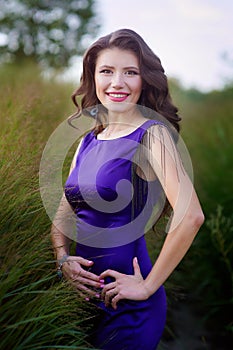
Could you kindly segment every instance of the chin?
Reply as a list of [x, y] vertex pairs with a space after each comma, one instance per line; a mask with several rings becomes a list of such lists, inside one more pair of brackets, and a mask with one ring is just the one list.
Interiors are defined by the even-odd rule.
[[104, 105], [109, 112], [116, 113], [126, 113], [131, 111], [135, 109], [136, 104], [127, 102], [110, 102], [105, 104]]

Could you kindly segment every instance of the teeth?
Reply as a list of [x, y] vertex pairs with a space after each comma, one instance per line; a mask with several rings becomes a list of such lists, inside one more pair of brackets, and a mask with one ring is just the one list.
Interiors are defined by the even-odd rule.
[[109, 94], [110, 97], [118, 98], [122, 98], [128, 96], [125, 94]]

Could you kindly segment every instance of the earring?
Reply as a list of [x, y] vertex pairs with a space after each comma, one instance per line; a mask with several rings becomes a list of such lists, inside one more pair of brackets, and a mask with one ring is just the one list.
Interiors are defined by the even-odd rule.
[[97, 117], [98, 111], [98, 107], [96, 106], [94, 107], [90, 110], [90, 115], [95, 118]]

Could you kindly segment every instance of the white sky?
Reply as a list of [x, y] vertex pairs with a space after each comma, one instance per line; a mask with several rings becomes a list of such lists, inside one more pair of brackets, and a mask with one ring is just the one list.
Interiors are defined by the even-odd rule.
[[[101, 20], [101, 27], [98, 37], [109, 33], [117, 29], [124, 28], [129, 28], [138, 32], [160, 58], [164, 68], [168, 77], [176, 77], [187, 87], [196, 87], [203, 90], [208, 90], [216, 88], [221, 88], [227, 80], [233, 79], [233, 0], [96, 0], [96, 9]], [[231, 59], [231, 65], [222, 59], [223, 52], [228, 52]]]

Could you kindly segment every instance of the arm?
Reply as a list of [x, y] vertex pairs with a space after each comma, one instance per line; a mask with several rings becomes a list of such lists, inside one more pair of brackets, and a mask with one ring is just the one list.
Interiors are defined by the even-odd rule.
[[[62, 267], [62, 271], [65, 277], [82, 293], [92, 296], [98, 297], [94, 289], [96, 288], [100, 288], [101, 284], [99, 277], [96, 275], [83, 269], [82, 266], [89, 267], [93, 266], [93, 261], [90, 261], [79, 256], [69, 256], [72, 233], [76, 227], [76, 219], [73, 211], [64, 194], [63, 196], [58, 209], [52, 225], [51, 232], [51, 239], [54, 250], [55, 258], [57, 261], [57, 265], [62, 258], [66, 257], [65, 261]], [[76, 152], [71, 166], [70, 174], [75, 164], [77, 155], [80, 148], [81, 142]]]
[[[73, 230], [73, 226], [76, 222], [73, 220], [73, 211], [71, 207], [66, 199], [64, 193], [52, 225], [51, 232], [51, 238], [54, 250], [55, 257], [58, 261], [65, 255], [69, 255], [71, 240], [69, 237]], [[72, 161], [69, 173], [70, 175], [75, 166], [76, 160], [82, 143], [82, 139], [78, 146]]]
[[[164, 243], [160, 253], [151, 271], [144, 281], [141, 275], [139, 265], [136, 258], [133, 262], [134, 270], [134, 275], [129, 276], [110, 270], [104, 272], [100, 277], [103, 278], [107, 276], [111, 276], [115, 278], [115, 282], [111, 283], [104, 288], [103, 293], [106, 304], [109, 304], [112, 296], [114, 296], [111, 302], [112, 306], [116, 308], [117, 302], [121, 299], [144, 300], [151, 296], [167, 279], [180, 262], [187, 252], [204, 220], [204, 217], [196, 194], [192, 184], [181, 163], [176, 161], [179, 157], [175, 147], [167, 130], [163, 127], [163, 146], [160, 139], [157, 126], [154, 126], [152, 131], [154, 136], [151, 148], [150, 164], [159, 179], [167, 198], [173, 209], [173, 217]], [[164, 159], [161, 159], [161, 154], [164, 154]]]
[[161, 161], [161, 146], [158, 134], [158, 130], [155, 126], [153, 132], [156, 136], [152, 145], [152, 149], [153, 157], [151, 163], [154, 170], [159, 177], [167, 198], [173, 209], [173, 217], [163, 246], [157, 260], [145, 281], [145, 286], [149, 295], [153, 294], [166, 280], [181, 261], [187, 252], [200, 228], [204, 221], [204, 216], [198, 199], [193, 186], [187, 174], [184, 169], [181, 161], [179, 161], [180, 157], [172, 140], [166, 128], [163, 127], [163, 136], [165, 147], [165, 155], [164, 157], [165, 171], [163, 171]]

